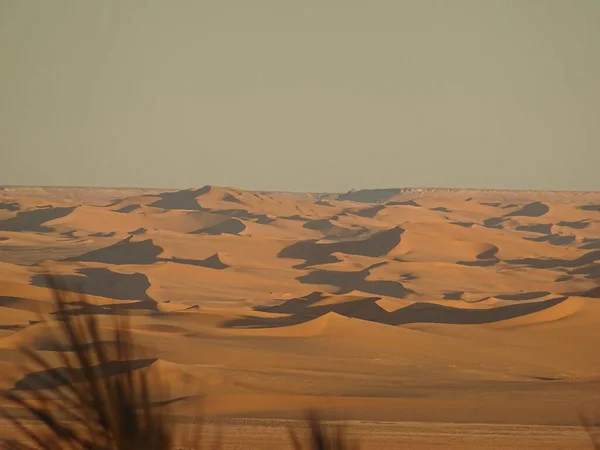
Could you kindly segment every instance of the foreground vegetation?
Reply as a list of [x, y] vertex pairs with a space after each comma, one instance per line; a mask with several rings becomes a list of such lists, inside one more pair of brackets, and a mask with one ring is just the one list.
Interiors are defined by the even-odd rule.
[[[20, 349], [32, 363], [23, 372], [42, 376], [24, 378], [18, 389], [12, 389], [4, 394], [10, 403], [25, 411], [43, 427], [29, 427], [27, 423], [6, 409], [2, 412], [21, 432], [23, 439], [19, 441], [4, 441], [4, 448], [18, 450], [33, 449], [56, 450], [61, 449], [84, 450], [167, 450], [181, 448], [202, 449], [202, 424], [186, 439], [177, 433], [177, 426], [170, 421], [164, 405], [151, 401], [157, 390], [166, 390], [168, 386], [154, 375], [151, 381], [148, 371], [135, 366], [134, 345], [126, 315], [115, 315], [113, 335], [109, 341], [102, 338], [96, 315], [74, 315], [73, 304], [81, 305], [88, 303], [82, 294], [70, 300], [67, 289], [48, 276], [54, 297], [56, 318], [60, 326], [58, 332], [54, 332], [47, 345], [64, 351], [58, 351], [61, 367], [57, 367], [37, 352], [26, 348]], [[327, 427], [314, 412], [308, 415], [309, 442], [303, 443], [297, 430], [290, 429], [290, 447], [296, 449], [338, 450], [356, 448], [350, 444], [342, 428]]]
[[[30, 363], [23, 371], [23, 375], [32, 374], [21, 379], [18, 386], [4, 393], [5, 399], [16, 408], [3, 409], [3, 413], [21, 433], [22, 439], [15, 441], [3, 441], [4, 448], [15, 450], [63, 450], [167, 450], [208, 448], [203, 442], [202, 421], [186, 438], [179, 432], [176, 424], [170, 421], [166, 406], [153, 400], [162, 391], [167, 392], [168, 386], [153, 373], [137, 366], [132, 335], [126, 314], [115, 314], [111, 338], [102, 337], [96, 315], [79, 315], [73, 306], [88, 304], [84, 295], [71, 296], [68, 290], [49, 277], [48, 282], [53, 294], [58, 331], [49, 330], [51, 336], [46, 345], [56, 350], [61, 368], [32, 349], [22, 348]], [[289, 436], [291, 449], [339, 450], [358, 449], [358, 445], [350, 441], [344, 428], [327, 426], [314, 411], [307, 415], [308, 439], [303, 440], [299, 431], [290, 427]], [[581, 420], [592, 441], [593, 448], [600, 449], [600, 409], [581, 413]], [[30, 427], [32, 420], [24, 420], [12, 410], [25, 411], [40, 426]], [[218, 440], [211, 448], [220, 448]]]

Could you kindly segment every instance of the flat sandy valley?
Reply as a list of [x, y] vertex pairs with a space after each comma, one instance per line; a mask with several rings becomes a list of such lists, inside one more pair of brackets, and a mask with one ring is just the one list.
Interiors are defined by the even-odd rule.
[[[116, 312], [128, 310], [136, 344], [153, 354], [139, 370], [154, 371], [170, 382], [173, 413], [182, 423], [206, 413], [228, 431], [229, 448], [247, 448], [257, 436], [269, 436], [273, 448], [283, 448], [287, 421], [301, 418], [308, 408], [319, 408], [327, 418], [348, 420], [366, 448], [589, 448], [589, 440], [579, 426], [579, 411], [591, 409], [600, 392], [600, 193], [481, 191], [430, 189], [397, 189], [328, 194], [262, 193], [215, 187], [178, 191], [121, 189], [0, 187], [0, 362], [2, 373], [16, 375], [2, 387], [23, 383], [21, 346], [36, 349], [53, 359], [54, 350], [45, 345], [48, 327], [38, 321], [40, 311], [50, 319], [53, 306], [43, 273], [49, 271], [70, 288], [87, 292], [89, 302], [78, 305], [82, 314], [96, 314], [107, 326]], [[12, 433], [4, 423], [2, 434]]]

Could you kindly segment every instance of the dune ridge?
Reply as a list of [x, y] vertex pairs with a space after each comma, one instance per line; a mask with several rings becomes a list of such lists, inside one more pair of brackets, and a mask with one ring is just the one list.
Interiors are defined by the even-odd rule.
[[[600, 361], [597, 357], [600, 284], [600, 192], [549, 192], [419, 188], [362, 190], [345, 193], [252, 192], [230, 187], [208, 186], [183, 190], [22, 187], [0, 187], [0, 365], [9, 368], [18, 365], [17, 346], [30, 345], [54, 357], [60, 371], [57, 349], [49, 348], [40, 315], [51, 324], [56, 321], [44, 275], [48, 270], [73, 291], [88, 294], [87, 300], [74, 303], [69, 314], [96, 315], [101, 321], [128, 311], [139, 349], [152, 349], [152, 356], [140, 357], [140, 370], [149, 370], [183, 381], [175, 394], [185, 399], [174, 406], [184, 411], [197, 406], [202, 393], [208, 410], [240, 416], [287, 417], [291, 407], [286, 401], [334, 410], [334, 405], [353, 405], [354, 419], [421, 420], [437, 405], [432, 417], [442, 421], [505, 423], [574, 424], [581, 401], [600, 386]], [[36, 377], [12, 381], [16, 386], [44, 382]], [[516, 403], [522, 402], [527, 413], [513, 413]], [[481, 411], [482, 398], [489, 407]]]

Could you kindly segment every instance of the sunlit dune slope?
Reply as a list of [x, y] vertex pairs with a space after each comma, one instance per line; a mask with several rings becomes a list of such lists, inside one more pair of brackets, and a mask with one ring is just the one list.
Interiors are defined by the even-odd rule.
[[352, 418], [386, 420], [575, 424], [579, 407], [600, 389], [600, 332], [600, 193], [480, 191], [427, 189], [386, 189], [333, 194], [302, 194], [263, 192], [208, 186], [187, 191], [75, 188], [3, 188], [0, 192], [0, 365], [15, 376], [4, 383], [20, 389], [33, 379], [12, 370], [23, 361], [17, 349], [23, 346], [41, 351], [59, 367], [61, 362], [49, 336], [57, 324], [45, 273], [50, 272], [70, 291], [87, 294], [72, 305], [72, 315], [97, 315], [107, 337], [115, 315], [129, 313], [140, 370], [153, 372], [173, 382], [174, 407], [187, 414], [202, 404], [208, 413], [287, 418], [304, 408], [314, 406]]

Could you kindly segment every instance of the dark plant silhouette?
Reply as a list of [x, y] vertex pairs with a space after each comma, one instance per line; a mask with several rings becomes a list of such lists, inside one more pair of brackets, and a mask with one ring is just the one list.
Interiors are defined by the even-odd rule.
[[290, 427], [290, 437], [294, 450], [312, 449], [313, 450], [358, 450], [360, 446], [356, 443], [351, 443], [347, 433], [345, 427], [341, 425], [329, 426], [325, 425], [316, 412], [311, 411], [308, 415], [307, 421], [309, 429], [309, 438], [306, 446], [303, 446], [296, 430]]
[[[117, 450], [134, 449], [162, 450], [173, 448], [173, 436], [162, 409], [152, 404], [148, 372], [135, 365], [132, 342], [126, 316], [114, 316], [115, 324], [111, 342], [107, 343], [101, 336], [96, 315], [80, 316], [70, 314], [68, 295], [56, 283], [55, 279], [48, 277], [48, 283], [53, 293], [60, 333], [54, 333], [50, 340], [58, 349], [66, 343], [70, 351], [57, 352], [62, 366], [58, 369], [40, 354], [28, 348], [21, 349], [29, 358], [37, 370], [35, 377], [24, 378], [18, 386], [5, 393], [5, 397], [16, 406], [21, 408], [43, 425], [43, 429], [29, 427], [19, 418], [5, 410], [4, 414], [21, 431], [23, 436], [30, 444], [4, 443], [7, 448], [30, 449]], [[160, 386], [160, 381], [156, 380], [152, 387]], [[81, 293], [78, 301], [86, 301]]]
[[[148, 369], [150, 359], [136, 359], [135, 348], [126, 314], [109, 316], [114, 319], [113, 334], [108, 341], [102, 336], [96, 314], [75, 314], [74, 305], [89, 304], [83, 293], [71, 294], [55, 277], [47, 276], [47, 285], [52, 291], [56, 309], [54, 314], [59, 325], [57, 333], [49, 327], [51, 337], [44, 347], [55, 349], [61, 364], [59, 368], [35, 351], [27, 348], [21, 349], [31, 362], [31, 366], [24, 368], [24, 377], [3, 396], [19, 410], [26, 412], [39, 426], [30, 427], [15, 414], [6, 409], [1, 412], [21, 432], [23, 439], [19, 441], [3, 441], [3, 448], [13, 450], [167, 450], [201, 448], [202, 422], [192, 431], [191, 445], [176, 444], [175, 425], [169, 421], [163, 404], [151, 401], [155, 390], [167, 390], [159, 378], [150, 380]], [[310, 437], [307, 448], [317, 450], [336, 450], [357, 449], [347, 442], [345, 430], [341, 427], [326, 427], [314, 412], [308, 418]], [[290, 433], [293, 448], [299, 450], [303, 447], [296, 431], [291, 428]], [[221, 448], [220, 433], [212, 448]]]
[[592, 443], [593, 449], [600, 450], [600, 401], [595, 401], [591, 406], [591, 410], [582, 410], [580, 413], [580, 418], [581, 422], [589, 436]]

